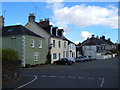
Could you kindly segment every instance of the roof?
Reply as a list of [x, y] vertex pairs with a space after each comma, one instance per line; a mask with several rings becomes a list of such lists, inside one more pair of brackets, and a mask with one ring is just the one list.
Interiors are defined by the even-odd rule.
[[69, 45], [71, 43], [76, 44], [74, 43], [66, 38], [66, 37], [63, 36], [63, 40], [67, 40]]
[[6, 36], [17, 35], [28, 35], [38, 37], [44, 38], [42, 37], [41, 36], [36, 34], [28, 29], [21, 25], [15, 25], [13, 26], [9, 26], [3, 27], [2, 32], [2, 36]]
[[91, 37], [91, 38], [84, 41], [83, 41], [81, 45], [84, 45], [82, 46], [87, 45], [96, 45], [107, 44], [112, 45], [113, 43], [109, 40], [96, 38], [95, 37]]

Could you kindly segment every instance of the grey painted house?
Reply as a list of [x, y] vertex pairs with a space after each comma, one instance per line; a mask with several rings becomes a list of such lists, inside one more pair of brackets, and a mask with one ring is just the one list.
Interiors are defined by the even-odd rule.
[[45, 38], [41, 37], [41, 36], [34, 33], [28, 29], [21, 25], [17, 25], [13, 26], [8, 26], [3, 28], [2, 33], [2, 48], [11, 48], [17, 51], [19, 55], [19, 59], [22, 60], [22, 66], [25, 67], [27, 63], [28, 64], [33, 65], [38, 64], [42, 64], [46, 62], [46, 55], [47, 51]]

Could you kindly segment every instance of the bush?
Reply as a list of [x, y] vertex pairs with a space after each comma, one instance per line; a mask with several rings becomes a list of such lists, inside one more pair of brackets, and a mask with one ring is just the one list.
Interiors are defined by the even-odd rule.
[[5, 62], [18, 62], [19, 61], [19, 57], [17, 51], [14, 50], [9, 48], [5, 48], [7, 49], [2, 49], [2, 61]]

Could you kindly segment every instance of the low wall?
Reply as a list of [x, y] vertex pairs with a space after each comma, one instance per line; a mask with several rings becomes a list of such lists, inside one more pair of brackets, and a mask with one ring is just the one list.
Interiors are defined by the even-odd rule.
[[112, 55], [103, 55], [97, 54], [96, 57], [96, 59], [105, 59], [112, 58]]
[[3, 63], [2, 64], [2, 86], [3, 88], [7, 85], [14, 83], [18, 81], [22, 78], [21, 73], [21, 63], [20, 62], [16, 62], [12, 63], [14, 62], [8, 62], [10, 63], [6, 62], [5, 62]]

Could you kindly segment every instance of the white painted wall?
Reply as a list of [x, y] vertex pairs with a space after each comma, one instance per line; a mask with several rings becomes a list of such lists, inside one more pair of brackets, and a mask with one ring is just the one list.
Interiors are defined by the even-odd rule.
[[[69, 58], [73, 57], [76, 58], [76, 48], [75, 44], [71, 43], [68, 45], [68, 56]], [[70, 52], [71, 51], [73, 52]]]

